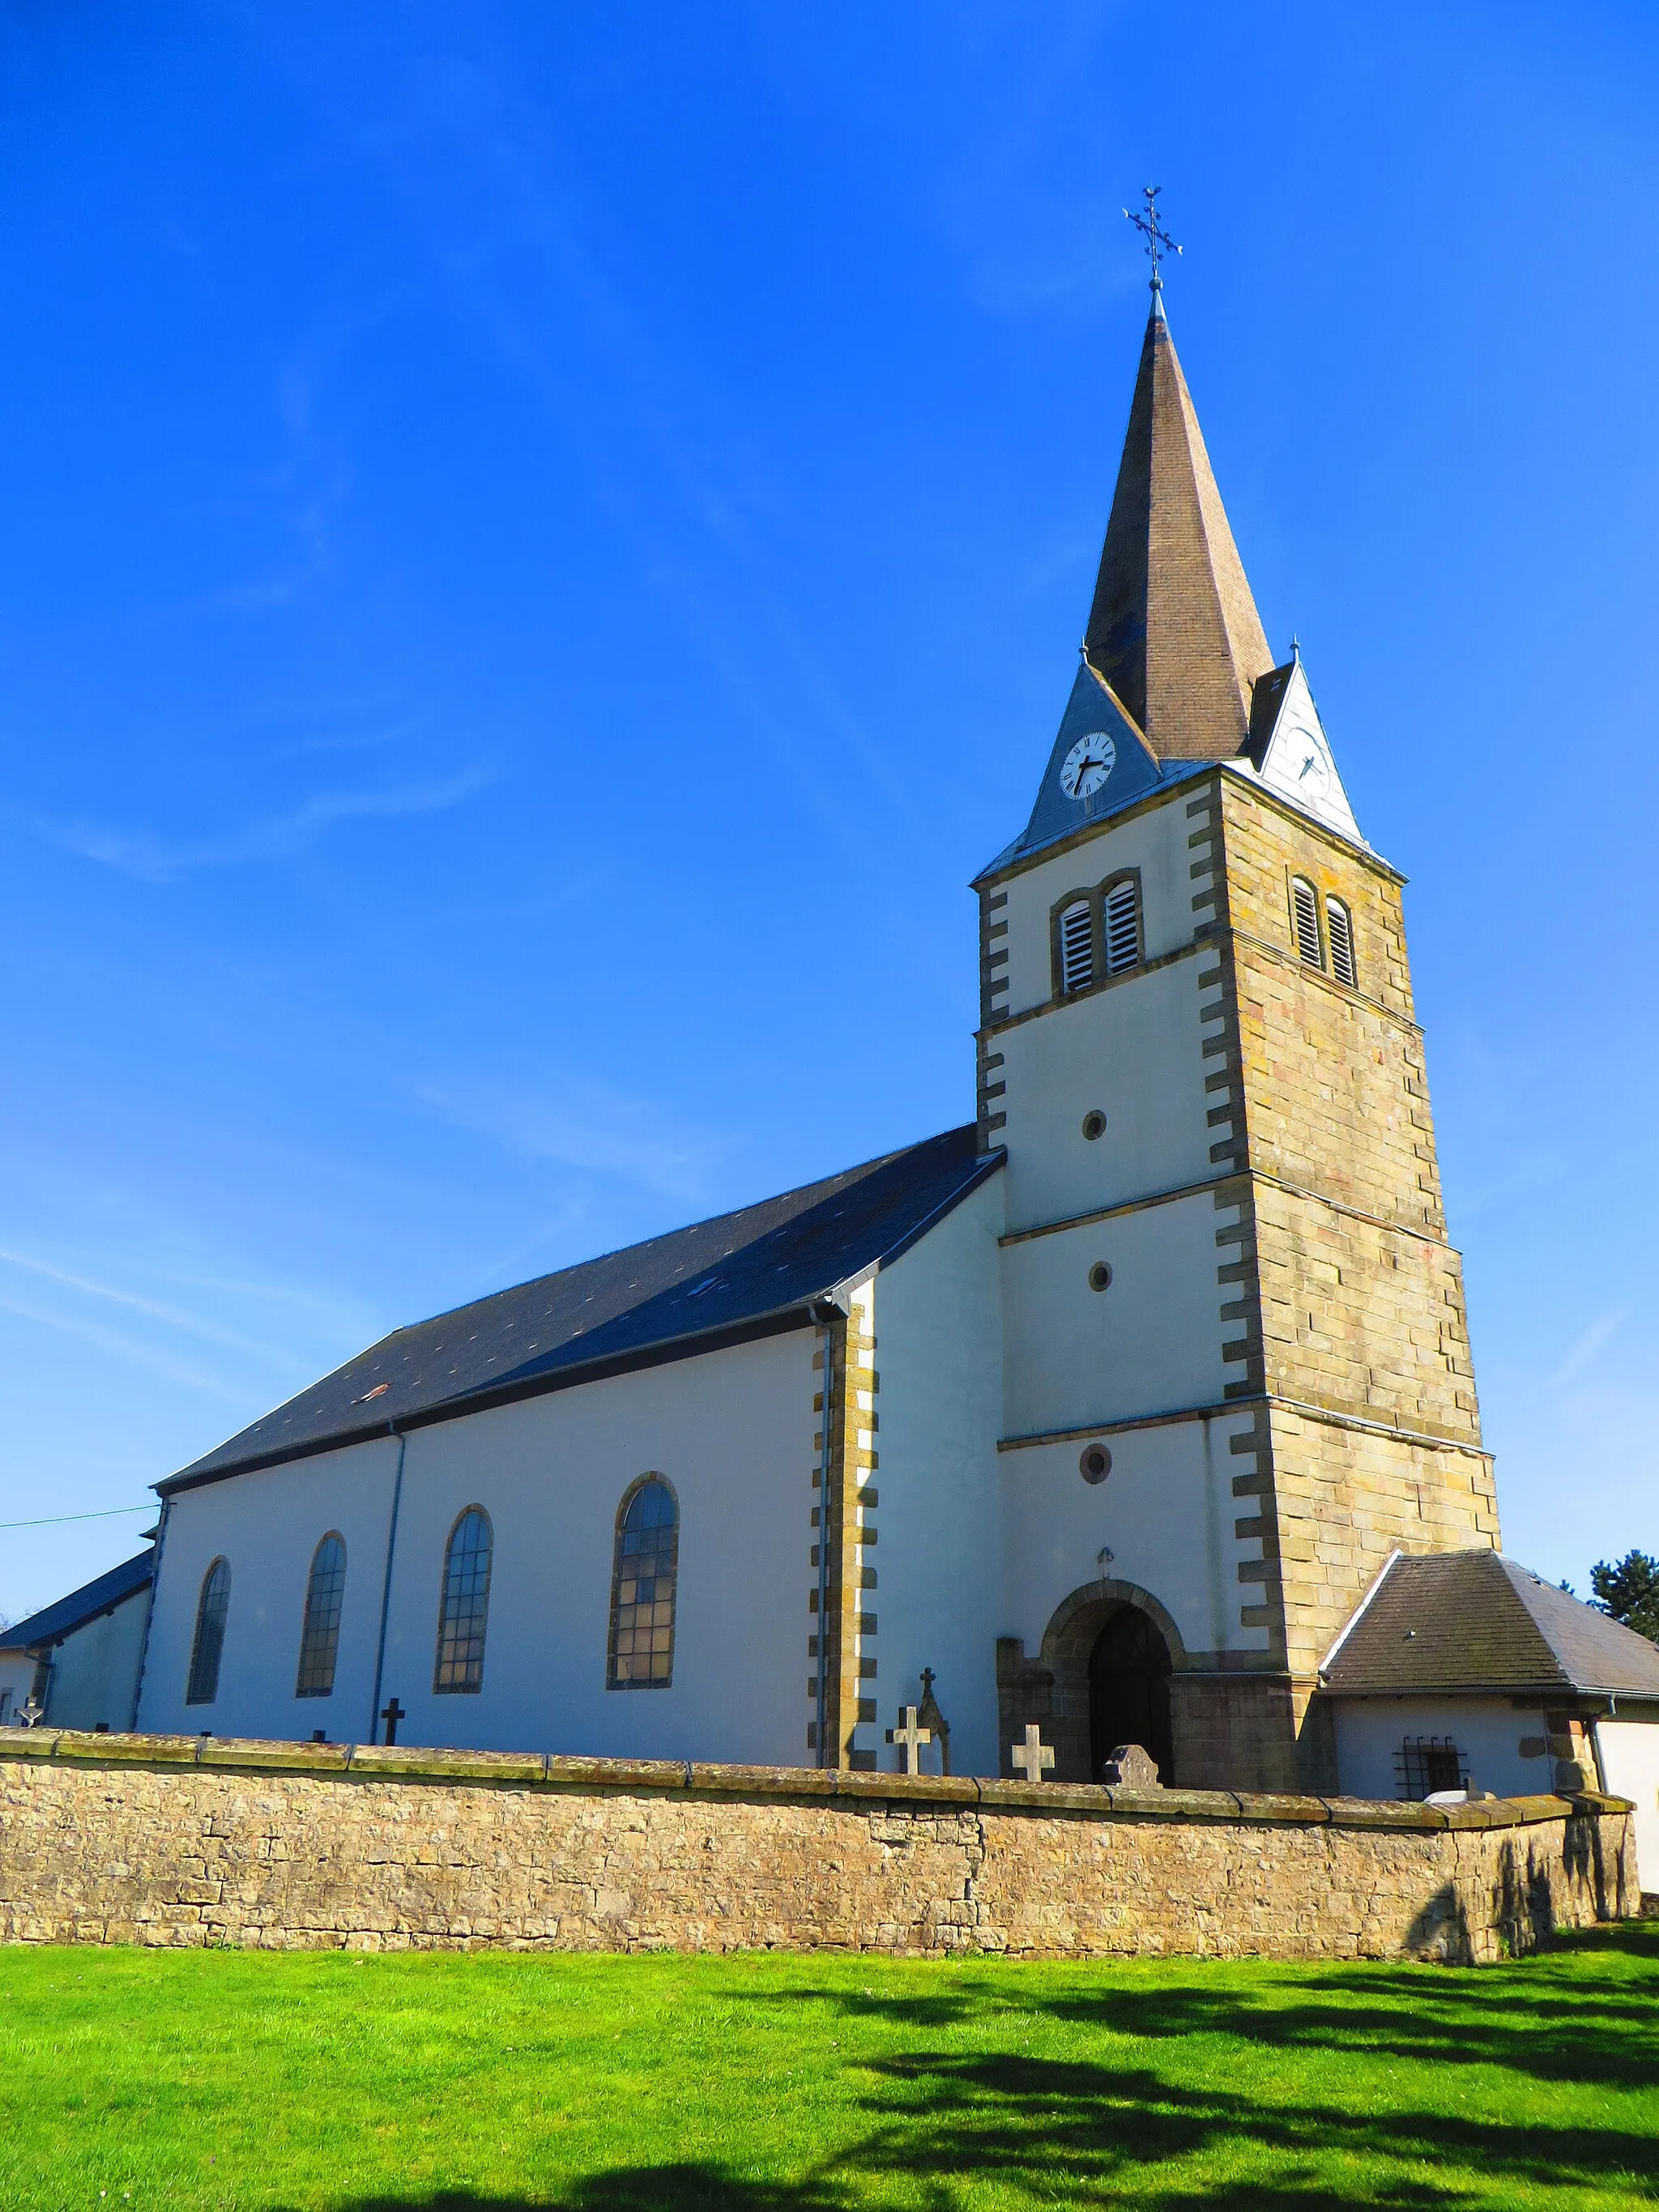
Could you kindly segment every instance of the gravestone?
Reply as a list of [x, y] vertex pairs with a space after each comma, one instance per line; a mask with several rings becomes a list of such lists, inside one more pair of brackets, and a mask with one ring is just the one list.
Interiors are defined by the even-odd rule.
[[1157, 1790], [1163, 1787], [1158, 1765], [1146, 1750], [1138, 1743], [1116, 1747], [1103, 1764], [1099, 1780], [1105, 1784], [1135, 1790]]

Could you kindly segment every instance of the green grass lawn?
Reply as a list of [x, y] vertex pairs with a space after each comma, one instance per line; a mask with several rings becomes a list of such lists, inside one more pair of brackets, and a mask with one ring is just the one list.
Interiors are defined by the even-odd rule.
[[634, 1957], [284, 1954], [56, 1948], [0, 1950], [0, 2208], [59, 2209], [562, 2207], [599, 2212], [714, 2206], [762, 2212], [833, 2207], [1220, 2206], [1635, 2206], [1659, 2195], [1659, 1925], [1597, 1932], [1533, 1961], [1473, 1971], [1399, 1966], [923, 1964], [840, 1956]]

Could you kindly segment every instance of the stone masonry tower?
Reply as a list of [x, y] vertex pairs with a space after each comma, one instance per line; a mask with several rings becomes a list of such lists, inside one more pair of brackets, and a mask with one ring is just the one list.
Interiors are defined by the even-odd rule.
[[1181, 1785], [1330, 1788], [1334, 1765], [1316, 1692], [1321, 1657], [1390, 1553], [1498, 1544], [1492, 1468], [1481, 1443], [1458, 1255], [1448, 1243], [1396, 871], [1366, 846], [1352, 815], [1298, 657], [1273, 665], [1156, 289], [1081, 663], [1030, 824], [981, 878], [981, 1143], [1005, 1149], [1003, 1498], [1008, 1556], [999, 1680], [1004, 1744], [1037, 1717], [1059, 1749], [1058, 1779], [1093, 1778], [1103, 1733], [1135, 1727]]

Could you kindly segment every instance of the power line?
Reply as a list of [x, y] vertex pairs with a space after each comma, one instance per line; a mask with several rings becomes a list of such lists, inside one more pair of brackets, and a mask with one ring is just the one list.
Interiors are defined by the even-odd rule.
[[11, 1529], [61, 1524], [98, 1518], [112, 1517], [137, 1513], [149, 1513], [159, 1510], [159, 1504], [153, 1503], [130, 1508], [109, 1509], [96, 1512], [0, 1523], [0, 1529]]

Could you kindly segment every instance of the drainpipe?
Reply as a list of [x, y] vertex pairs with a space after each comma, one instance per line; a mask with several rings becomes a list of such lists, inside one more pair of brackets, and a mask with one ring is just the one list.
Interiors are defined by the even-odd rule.
[[370, 1745], [377, 1743], [383, 1670], [396, 1539], [399, 1512], [406, 1439], [392, 1420], [388, 1422], [388, 1435], [397, 1437], [398, 1456], [390, 1516], [368, 1740]]
[[830, 1541], [830, 1501], [833, 1322], [826, 1309], [822, 1336], [823, 1375], [820, 1475], [820, 1539], [818, 1547], [818, 1660], [816, 1707], [818, 1765], [824, 1768], [831, 1765], [827, 1741], [829, 1639], [828, 1630], [829, 1559]]
[[155, 1540], [150, 1589], [134, 1688], [128, 1732], [137, 1732], [139, 1707], [160, 1583], [163, 1552], [171, 1506], [171, 1498], [161, 1500], [160, 1522]]

